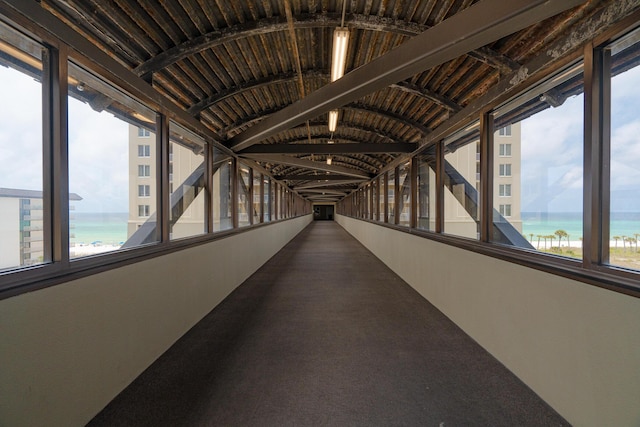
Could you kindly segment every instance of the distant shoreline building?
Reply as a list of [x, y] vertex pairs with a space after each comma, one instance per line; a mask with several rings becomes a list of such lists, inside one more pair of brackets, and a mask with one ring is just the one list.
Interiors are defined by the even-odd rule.
[[[43, 195], [42, 191], [20, 189], [0, 188], [0, 216], [3, 220], [0, 224], [0, 269], [38, 264], [44, 262], [44, 238]], [[83, 198], [74, 193], [69, 193], [69, 201], [79, 201]], [[70, 210], [74, 210], [74, 206], [70, 205]]]

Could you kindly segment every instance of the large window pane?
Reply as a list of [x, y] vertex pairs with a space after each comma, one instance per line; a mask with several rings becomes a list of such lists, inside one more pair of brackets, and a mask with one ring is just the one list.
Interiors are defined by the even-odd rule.
[[269, 177], [265, 176], [263, 178], [263, 187], [264, 191], [263, 196], [264, 196], [263, 201], [263, 205], [264, 213], [263, 217], [265, 222], [271, 221], [271, 216], [272, 204], [273, 200], [272, 198], [271, 181]]
[[476, 122], [446, 141], [444, 176], [445, 187], [444, 202], [445, 209], [444, 216], [444, 233], [475, 239], [479, 239], [479, 210], [478, 205], [480, 198], [480, 173], [479, 140], [479, 123]]
[[411, 184], [410, 162], [407, 162], [399, 167], [399, 186], [400, 208], [399, 225], [408, 226], [410, 225], [411, 199]]
[[262, 175], [258, 172], [254, 170], [253, 179], [253, 212], [254, 218], [253, 223], [257, 224], [261, 222], [260, 219], [262, 207], [262, 191], [261, 187]]
[[0, 105], [0, 270], [45, 263], [44, 242], [45, 233], [43, 219], [43, 145], [42, 122], [42, 47], [23, 36], [0, 24]]
[[[154, 133], [156, 114], [110, 83], [73, 63], [69, 63], [69, 186], [72, 200], [77, 200], [70, 205], [70, 258], [76, 258], [116, 250], [123, 246], [128, 247], [157, 241], [156, 224], [156, 180]], [[139, 129], [143, 130], [144, 136], [139, 138]]]
[[640, 56], [640, 43], [636, 43], [622, 50], [615, 45], [613, 51], [611, 88], [612, 92], [611, 113], [611, 168], [610, 247], [609, 264], [640, 270], [640, 258], [638, 250], [638, 241], [640, 234], [640, 118], [636, 105], [640, 103], [640, 68], [637, 64]]
[[435, 202], [436, 198], [435, 194], [436, 184], [435, 173], [432, 167], [435, 167], [435, 156], [420, 156], [418, 160], [418, 216], [417, 227], [421, 229], [435, 231]]
[[206, 204], [204, 191], [205, 175], [204, 141], [198, 136], [173, 122], [170, 122], [169, 166], [170, 204], [170, 238], [175, 239], [203, 234], [206, 229], [206, 219], [205, 208]]
[[252, 183], [250, 179], [250, 168], [244, 164], [240, 163], [238, 175], [238, 201], [237, 199], [238, 206], [238, 225], [241, 227], [251, 225], [250, 218], [252, 204], [251, 197], [251, 187]]
[[232, 211], [232, 179], [231, 168], [233, 163], [230, 156], [214, 148], [214, 155], [212, 201], [213, 226], [215, 232], [233, 228]]
[[[494, 242], [547, 252], [574, 258], [582, 258], [583, 211], [582, 207], [583, 175], [583, 104], [582, 66], [578, 64], [562, 72], [556, 77], [534, 89], [509, 110], [496, 115], [496, 131], [494, 138], [494, 224], [492, 238]], [[515, 119], [526, 117], [519, 122]]]
[[393, 169], [388, 172], [387, 177], [387, 197], [388, 203], [387, 207], [388, 217], [388, 224], [395, 224], [395, 198], [396, 194], [395, 181], [395, 169]]
[[378, 220], [381, 222], [385, 222], [386, 196], [386, 180], [385, 175], [381, 175], [378, 180], [379, 184], [378, 189], [379, 192], [378, 197]]

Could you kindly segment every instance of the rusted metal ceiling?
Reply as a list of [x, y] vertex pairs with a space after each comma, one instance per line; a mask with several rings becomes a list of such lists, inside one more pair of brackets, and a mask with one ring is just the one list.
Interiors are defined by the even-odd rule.
[[[329, 83], [333, 29], [341, 25], [343, 0], [41, 0], [41, 5], [133, 72], [146, 80], [157, 90], [200, 121], [224, 144], [271, 115], [275, 114]], [[356, 187], [359, 179], [373, 176], [404, 152], [408, 144], [417, 144], [428, 134], [547, 48], [571, 33], [572, 29], [588, 20], [612, 2], [591, 0], [560, 14], [367, 95], [340, 108], [340, 119], [337, 131], [332, 136], [327, 127], [328, 114], [322, 114], [306, 123], [265, 138], [260, 144], [326, 144], [331, 138], [336, 151], [329, 153], [319, 150], [295, 154], [290, 150], [279, 153], [248, 155], [277, 178], [285, 179], [293, 189], [328, 173], [351, 177], [344, 180], [326, 179], [326, 188], [337, 192], [333, 198]], [[346, 4], [344, 24], [350, 31], [346, 72], [367, 64], [443, 21], [474, 5], [479, 0], [345, 0]], [[402, 150], [361, 152], [353, 149], [340, 153], [340, 144], [404, 144]], [[324, 162], [330, 154], [333, 160], [331, 167]]]

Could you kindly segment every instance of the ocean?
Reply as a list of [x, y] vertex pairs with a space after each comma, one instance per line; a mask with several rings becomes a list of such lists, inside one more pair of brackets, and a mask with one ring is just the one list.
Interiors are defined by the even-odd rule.
[[80, 244], [85, 244], [98, 243], [105, 245], [121, 245], [127, 238], [127, 224], [129, 213], [97, 213], [77, 212], [73, 211], [71, 213], [71, 223], [74, 228], [70, 232], [76, 236], [71, 238], [71, 243]]
[[[583, 236], [583, 221], [581, 212], [546, 213], [544, 214], [528, 212], [522, 212], [521, 216], [523, 223], [523, 235], [530, 239], [530, 234], [536, 235], [553, 235], [556, 230], [563, 230], [567, 232], [570, 240], [577, 241]], [[640, 234], [640, 213], [621, 212], [611, 213], [610, 236], [623, 236], [634, 237], [635, 234]]]
[[[127, 239], [127, 229], [128, 213], [98, 213], [72, 212], [72, 224], [76, 227], [71, 231], [76, 237], [71, 239], [72, 243], [81, 244], [89, 244], [96, 242], [106, 245], [119, 245]], [[523, 223], [523, 235], [530, 239], [530, 234], [536, 235], [553, 235], [556, 230], [562, 229], [568, 233], [570, 240], [578, 241], [582, 235], [582, 213], [577, 212], [549, 213], [544, 214], [528, 212], [522, 212], [521, 216]], [[640, 234], [640, 213], [612, 213], [612, 219], [610, 236], [627, 236], [632, 237], [636, 234]]]

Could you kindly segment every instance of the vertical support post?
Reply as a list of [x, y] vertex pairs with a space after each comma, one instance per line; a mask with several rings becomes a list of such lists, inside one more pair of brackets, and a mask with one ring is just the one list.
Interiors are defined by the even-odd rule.
[[232, 224], [234, 229], [239, 228], [239, 207], [238, 205], [239, 201], [238, 194], [239, 180], [238, 182], [239, 176], [238, 169], [239, 165], [236, 157], [233, 157], [231, 167], [231, 178], [230, 176], [231, 185], [230, 192], [231, 190], [232, 212]]
[[260, 218], [260, 223], [264, 223], [264, 210], [265, 212], [264, 201], [265, 197], [264, 196], [264, 187], [265, 189], [264, 182], [264, 175], [260, 174], [260, 214], [259, 212]]
[[213, 175], [214, 149], [212, 144], [206, 143], [205, 160], [205, 198], [205, 210], [206, 226], [205, 233], [212, 233], [214, 230], [213, 205]]
[[162, 114], [157, 114], [156, 118], [157, 122], [156, 143], [156, 152], [159, 153], [156, 160], [156, 170], [159, 171], [159, 176], [155, 179], [159, 179], [158, 192], [156, 233], [159, 233], [158, 240], [162, 242], [168, 242], [170, 239], [170, 216], [171, 212], [169, 188], [169, 149], [170, 139], [169, 121], [166, 115]]
[[68, 73], [67, 50], [64, 45], [58, 49], [51, 48], [43, 52], [43, 76], [42, 80], [43, 100], [43, 164], [44, 260], [58, 262], [65, 266], [69, 264], [69, 191], [68, 130]]
[[444, 200], [444, 140], [439, 140], [436, 145], [436, 196], [435, 229], [435, 233], [444, 233], [444, 215], [445, 211]]
[[584, 80], [585, 84], [584, 93], [584, 170], [583, 207], [584, 211], [583, 238], [583, 267], [588, 268], [609, 262], [610, 206], [610, 122], [611, 99], [610, 78], [611, 61], [610, 51], [600, 48], [596, 48], [590, 43], [585, 47], [584, 56]]
[[388, 172], [385, 172], [383, 176], [383, 181], [384, 187], [383, 191], [384, 203], [384, 223], [388, 223], [389, 218], [388, 211], [389, 211], [388, 206]]
[[394, 225], [398, 225], [402, 206], [402, 196], [400, 193], [400, 169], [398, 165], [395, 169], [394, 178]]
[[480, 217], [480, 241], [485, 242], [492, 240], [493, 222], [493, 185], [494, 155], [493, 141], [494, 127], [494, 118], [492, 113], [484, 113], [480, 119], [480, 178], [481, 182], [480, 197], [480, 209], [479, 213]]
[[417, 228], [418, 202], [418, 172], [419, 164], [417, 156], [411, 158], [410, 172], [411, 176], [410, 181], [410, 228]]
[[253, 168], [249, 168], [249, 174], [248, 181], [249, 179], [248, 196], [247, 194], [248, 200], [248, 211], [247, 213], [250, 226], [254, 224], [253, 199], [254, 201], [254, 187]]

